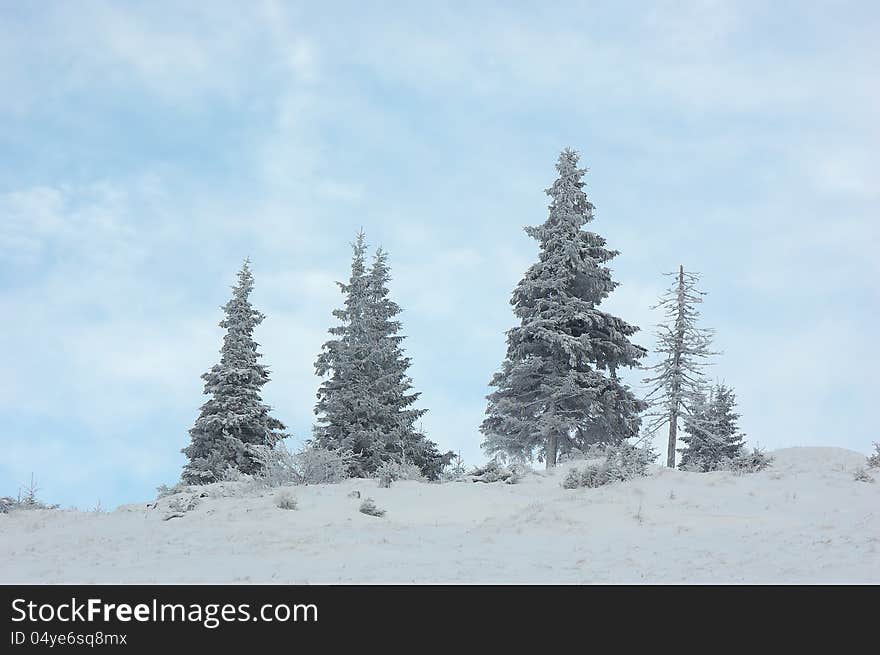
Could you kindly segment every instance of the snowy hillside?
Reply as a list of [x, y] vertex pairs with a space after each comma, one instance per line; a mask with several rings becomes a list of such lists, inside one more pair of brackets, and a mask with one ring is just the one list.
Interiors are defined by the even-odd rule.
[[[280, 583], [503, 582], [593, 583], [598, 582], [880, 582], [880, 472], [872, 472], [878, 483], [855, 482], [852, 472], [864, 464], [864, 455], [838, 448], [796, 448], [777, 451], [773, 468], [743, 477], [726, 472], [702, 474], [655, 468], [651, 477], [597, 489], [564, 490], [560, 485], [569, 464], [549, 476], [538, 470], [515, 485], [500, 484], [396, 482], [391, 488], [379, 488], [375, 480], [350, 480], [340, 484], [254, 491], [244, 497], [230, 497], [234, 484], [203, 487], [206, 496], [191, 501], [190, 495], [169, 496], [157, 502], [124, 506], [109, 514], [68, 511], [20, 511], [0, 516], [0, 583], [66, 582], [276, 582]], [[381, 519], [360, 513], [357, 508], [367, 496], [388, 513]], [[289, 490], [299, 504], [296, 510], [279, 509], [277, 498]]]

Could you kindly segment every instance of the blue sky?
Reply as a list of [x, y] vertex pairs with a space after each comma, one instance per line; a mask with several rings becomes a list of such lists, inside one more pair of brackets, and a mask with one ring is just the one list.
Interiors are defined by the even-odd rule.
[[[359, 3], [0, 2], [0, 484], [0, 493], [13, 494], [33, 471], [46, 501], [87, 508], [151, 499], [156, 485], [177, 480], [189, 429], [203, 400], [200, 374], [218, 359], [221, 310], [241, 260], [250, 255], [256, 277], [255, 304], [269, 316], [256, 335], [274, 375], [263, 395], [299, 441], [308, 436], [317, 381], [312, 366], [340, 297], [333, 281], [347, 276], [349, 243], [358, 227], [391, 254], [393, 296], [402, 306], [412, 377], [428, 409], [423, 428], [444, 448], [460, 450], [467, 463], [482, 462], [478, 433], [489, 379], [504, 355], [504, 331], [513, 324], [508, 295], [538, 251], [521, 227], [543, 222], [556, 156], [566, 145], [581, 150], [597, 231], [622, 253], [613, 264], [620, 286], [605, 306], [643, 329], [636, 342], [652, 347], [653, 305], [666, 282], [661, 274], [682, 264], [703, 274], [705, 325], [716, 329], [719, 357], [712, 373], [736, 388], [748, 441], [767, 447], [835, 445], [867, 452], [878, 435], [874, 409], [880, 234], [880, 89], [876, 82], [880, 9], [875, 2], [437, 3], [401, 3], [380, 9]], [[644, 371], [627, 376], [636, 386]]]

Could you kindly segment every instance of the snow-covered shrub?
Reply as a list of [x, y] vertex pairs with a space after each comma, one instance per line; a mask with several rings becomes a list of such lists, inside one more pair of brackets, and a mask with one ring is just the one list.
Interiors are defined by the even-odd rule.
[[390, 487], [392, 482], [400, 480], [408, 480], [424, 482], [427, 481], [420, 468], [414, 464], [410, 463], [394, 460], [383, 462], [377, 469], [376, 476], [379, 480], [380, 486], [386, 487]]
[[347, 478], [350, 465], [357, 457], [351, 450], [347, 449], [334, 450], [317, 447], [308, 447], [294, 456], [294, 466], [297, 484], [322, 484], [337, 483]]
[[563, 488], [568, 489], [572, 489], [584, 487], [593, 488], [607, 484], [612, 481], [608, 476], [605, 470], [604, 464], [591, 464], [582, 469], [570, 469], [562, 483]]
[[254, 475], [244, 473], [238, 469], [228, 464], [218, 479], [219, 482], [230, 482], [234, 483], [243, 482], [254, 482]]
[[177, 494], [192, 491], [193, 487], [182, 482], [179, 482], [171, 486], [169, 486], [164, 484], [160, 485], [156, 488], [157, 494], [156, 499], [160, 499]]
[[690, 472], [700, 472], [731, 471], [738, 474], [748, 474], [757, 472], [765, 469], [772, 465], [773, 458], [757, 447], [750, 452], [743, 449], [736, 455], [732, 457], [723, 457], [717, 460], [707, 459], [702, 459], [694, 457], [679, 466], [679, 470]]
[[736, 457], [724, 463], [731, 470], [737, 473], [743, 474], [754, 473], [762, 470], [772, 465], [773, 458], [756, 446], [751, 452], [744, 451]]
[[337, 483], [346, 478], [349, 465], [355, 457], [350, 450], [332, 450], [314, 447], [308, 447], [293, 455], [281, 441], [272, 448], [265, 446], [249, 446], [249, 450], [260, 466], [260, 473], [255, 476], [256, 481], [266, 486], [273, 487], [301, 484], [318, 484]]
[[625, 441], [619, 444], [606, 447], [605, 452], [605, 465], [608, 477], [613, 481], [623, 481], [639, 477], [647, 476], [649, 466], [657, 459], [658, 455], [649, 444], [645, 446], [637, 446]]
[[377, 517], [381, 517], [385, 515], [385, 510], [378, 508], [372, 498], [366, 498], [360, 505], [359, 511], [364, 514]]
[[561, 454], [558, 459], [560, 463], [564, 462], [590, 460], [604, 457], [605, 453], [605, 447], [599, 444], [590, 444], [582, 448], [574, 448]]
[[16, 510], [51, 509], [56, 509], [60, 506], [57, 504], [48, 504], [44, 503], [37, 498], [37, 493], [39, 489], [32, 473], [29, 485], [20, 486], [17, 498], [7, 497], [0, 498], [0, 513], [5, 513]]
[[501, 464], [497, 459], [493, 459], [482, 467], [475, 467], [468, 475], [469, 479], [473, 482], [491, 483], [501, 481], [507, 484], [515, 484], [520, 481], [527, 470], [525, 466], [518, 462], [514, 462], [507, 465]]
[[263, 445], [248, 445], [247, 449], [252, 458], [257, 464], [258, 473], [254, 477], [262, 484], [269, 487], [275, 487], [296, 484], [297, 478], [294, 455], [290, 453], [283, 441], [279, 441], [274, 447]]
[[874, 442], [875, 452], [868, 457], [866, 462], [868, 467], [875, 468], [880, 468], [880, 442]]
[[276, 506], [281, 509], [290, 510], [297, 510], [297, 500], [289, 491], [282, 491], [277, 497], [277, 501]]
[[860, 468], [853, 472], [853, 479], [856, 481], [872, 483], [875, 481], [865, 468]]
[[448, 482], [461, 480], [466, 474], [466, 468], [463, 460], [459, 453], [451, 458], [448, 466], [443, 469], [440, 476], [440, 480], [443, 482]]
[[201, 496], [197, 494], [195, 495], [190, 495], [182, 494], [170, 501], [168, 507], [172, 512], [185, 513], [194, 510], [199, 505]]
[[690, 461], [684, 462], [680, 462], [678, 465], [678, 469], [681, 471], [695, 473], [707, 472], [710, 470], [716, 470], [712, 468], [707, 469], [702, 462], [691, 459]]
[[605, 446], [603, 460], [591, 463], [580, 469], [571, 469], [563, 481], [562, 486], [567, 489], [571, 489], [584, 487], [593, 488], [608, 484], [647, 476], [649, 465], [657, 459], [657, 454], [650, 445], [639, 447], [626, 442], [615, 445]]

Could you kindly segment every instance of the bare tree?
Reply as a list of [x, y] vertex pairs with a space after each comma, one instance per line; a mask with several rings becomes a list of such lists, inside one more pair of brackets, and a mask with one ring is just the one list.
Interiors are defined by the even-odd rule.
[[703, 370], [709, 363], [708, 358], [719, 353], [710, 349], [713, 330], [698, 327], [697, 323], [700, 315], [697, 306], [706, 294], [697, 289], [699, 278], [698, 273], [686, 272], [681, 265], [678, 272], [664, 274], [674, 278], [674, 282], [653, 308], [663, 308], [667, 322], [657, 326], [658, 344], [656, 350], [664, 356], [660, 362], [648, 368], [655, 373], [643, 381], [652, 387], [645, 400], [649, 403], [647, 430], [653, 433], [668, 424], [667, 467], [674, 468], [679, 417], [691, 412], [693, 400], [700, 392], [705, 383]]

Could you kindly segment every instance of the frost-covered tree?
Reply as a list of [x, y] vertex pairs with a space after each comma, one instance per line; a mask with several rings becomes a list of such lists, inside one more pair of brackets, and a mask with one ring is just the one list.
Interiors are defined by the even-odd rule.
[[434, 479], [451, 456], [441, 455], [434, 444], [413, 426], [426, 411], [412, 407], [420, 395], [412, 391], [411, 379], [406, 374], [411, 361], [403, 354], [400, 322], [396, 318], [402, 309], [389, 298], [388, 283], [390, 276], [386, 253], [379, 248], [368, 271], [365, 264], [366, 242], [362, 231], [354, 242], [351, 274], [348, 284], [338, 284], [345, 297], [344, 308], [333, 313], [341, 324], [329, 330], [335, 338], [325, 343], [316, 363], [316, 374], [326, 377], [319, 388], [316, 409], [318, 421], [314, 429], [313, 444], [323, 448], [352, 450], [358, 457], [350, 464], [350, 473], [355, 476], [372, 475], [383, 462], [394, 460], [416, 464], [428, 478]]
[[402, 343], [405, 337], [399, 334], [402, 324], [396, 319], [402, 310], [389, 296], [388, 284], [390, 275], [386, 252], [379, 247], [375, 255], [368, 276], [365, 320], [367, 341], [368, 413], [367, 423], [374, 431], [374, 443], [381, 446], [366, 465], [371, 472], [382, 463], [391, 459], [416, 465], [428, 479], [437, 480], [442, 469], [451, 459], [452, 453], [441, 454], [434, 443], [415, 427], [415, 422], [428, 411], [413, 407], [420, 394], [412, 391], [412, 382], [407, 372], [412, 361], [404, 354]]
[[[365, 328], [365, 309], [368, 281], [365, 260], [367, 246], [364, 233], [360, 230], [352, 247], [352, 260], [350, 277], [348, 283], [336, 282], [345, 298], [342, 309], [333, 310], [333, 315], [341, 323], [328, 329], [333, 338], [324, 343], [315, 363], [316, 374], [325, 378], [318, 389], [315, 410], [317, 418], [311, 443], [318, 448], [351, 450], [356, 453], [370, 452], [372, 448], [370, 436], [363, 434], [362, 423], [365, 377], [364, 364], [367, 352]], [[358, 474], [360, 465], [351, 463], [351, 474]]]
[[679, 468], [691, 470], [709, 471], [724, 467], [744, 453], [744, 435], [739, 430], [737, 423], [740, 416], [735, 410], [736, 402], [734, 390], [724, 384], [717, 384], [710, 389], [708, 393], [697, 393], [693, 399], [690, 412], [684, 419], [685, 434], [680, 438], [687, 446], [678, 450], [681, 454]]
[[530, 459], [536, 451], [548, 468], [556, 466], [558, 454], [596, 444], [614, 444], [638, 434], [641, 421], [639, 413], [646, 407], [618, 377], [620, 367], [635, 367], [647, 351], [628, 340], [639, 328], [599, 309], [599, 305], [617, 286], [606, 264], [619, 253], [606, 248], [606, 239], [582, 227], [593, 219], [593, 207], [583, 190], [585, 169], [578, 168], [579, 154], [569, 149], [561, 152], [556, 168], [560, 176], [546, 192], [550, 197], [549, 216], [541, 226], [524, 228], [540, 245], [539, 261], [531, 266], [512, 294], [511, 303], [521, 324], [507, 332], [507, 354], [500, 371], [490, 381], [498, 389], [488, 396], [487, 418], [482, 422], [483, 448], [491, 454], [503, 453], [514, 458]]
[[656, 351], [663, 356], [662, 360], [650, 368], [655, 373], [644, 381], [652, 387], [646, 398], [650, 406], [650, 420], [647, 427], [651, 433], [668, 424], [667, 466], [674, 469], [679, 418], [691, 412], [691, 401], [705, 384], [704, 369], [710, 356], [718, 353], [710, 351], [712, 331], [698, 326], [699, 312], [697, 307], [705, 293], [696, 289], [699, 278], [696, 273], [686, 272], [681, 265], [678, 272], [665, 274], [674, 277], [674, 281], [655, 307], [664, 310], [666, 322], [658, 326]]
[[229, 467], [246, 474], [259, 473], [260, 465], [249, 446], [273, 446], [287, 435], [282, 432], [286, 426], [270, 415], [270, 407], [261, 401], [260, 390], [270, 378], [268, 368], [260, 363], [261, 354], [253, 337], [254, 330], [266, 317], [251, 305], [249, 298], [255, 284], [248, 260], [244, 261], [231, 299], [223, 307], [225, 318], [218, 324], [225, 329], [220, 362], [200, 377], [205, 381], [204, 393], [211, 397], [201, 408], [200, 414], [190, 431], [191, 443], [182, 450], [188, 460], [183, 469], [182, 480], [188, 484], [200, 484], [219, 480]]

